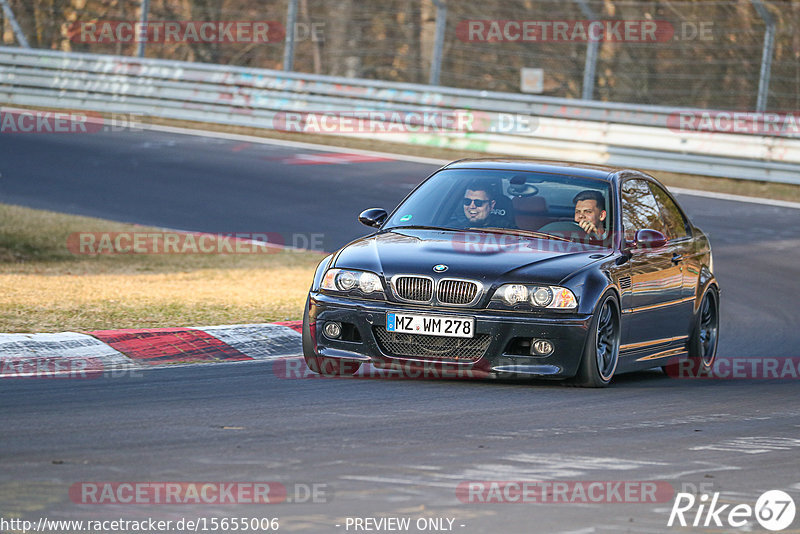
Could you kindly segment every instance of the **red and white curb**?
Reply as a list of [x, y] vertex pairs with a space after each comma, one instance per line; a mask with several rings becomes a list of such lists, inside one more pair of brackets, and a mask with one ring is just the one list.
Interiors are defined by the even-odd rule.
[[0, 377], [79, 377], [101, 373], [158, 367], [175, 364], [251, 361], [298, 357], [302, 355], [300, 322], [227, 325], [219, 326], [110, 330], [45, 334], [0, 334]]

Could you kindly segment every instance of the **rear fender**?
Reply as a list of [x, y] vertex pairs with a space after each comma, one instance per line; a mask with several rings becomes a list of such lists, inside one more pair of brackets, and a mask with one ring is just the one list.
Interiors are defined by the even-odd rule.
[[714, 287], [719, 294], [720, 290], [716, 279], [707, 266], [704, 265], [701, 269], [698, 281], [698, 286], [696, 290], [696, 297], [694, 301], [693, 310], [695, 314], [698, 312], [703, 296], [709, 287]]

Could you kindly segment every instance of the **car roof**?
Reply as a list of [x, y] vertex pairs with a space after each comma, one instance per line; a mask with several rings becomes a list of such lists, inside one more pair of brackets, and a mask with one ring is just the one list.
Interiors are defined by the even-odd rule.
[[478, 158], [476, 159], [464, 159], [453, 162], [444, 167], [448, 169], [491, 169], [530, 172], [540, 172], [558, 174], [566, 174], [574, 176], [609, 180], [612, 175], [625, 169], [609, 166], [584, 163], [558, 161], [538, 160], [526, 158]]

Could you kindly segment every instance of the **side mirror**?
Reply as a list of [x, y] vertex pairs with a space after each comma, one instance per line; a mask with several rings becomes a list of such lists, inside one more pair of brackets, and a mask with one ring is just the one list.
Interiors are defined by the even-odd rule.
[[371, 209], [364, 210], [358, 217], [359, 222], [367, 226], [377, 228], [381, 226], [388, 216], [388, 213], [383, 208], [369, 208]]
[[644, 249], [654, 249], [662, 247], [666, 245], [667, 239], [665, 235], [658, 231], [650, 229], [643, 229], [636, 232], [634, 244], [635, 248]]

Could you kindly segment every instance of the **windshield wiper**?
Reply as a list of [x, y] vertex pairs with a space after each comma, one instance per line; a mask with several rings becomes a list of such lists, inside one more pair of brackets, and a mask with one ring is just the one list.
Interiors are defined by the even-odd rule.
[[409, 225], [405, 226], [397, 226], [383, 229], [386, 230], [409, 229], [439, 230], [444, 231], [457, 231], [457, 229], [452, 228], [435, 226], [423, 225]]
[[561, 236], [529, 230], [515, 229], [492, 227], [472, 227], [467, 230], [484, 231], [490, 233], [496, 233], [510, 235], [521, 235], [539, 238], [550, 239], [568, 242], [573, 242], [569, 239]]

